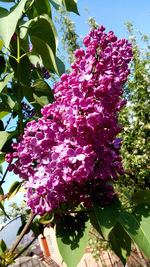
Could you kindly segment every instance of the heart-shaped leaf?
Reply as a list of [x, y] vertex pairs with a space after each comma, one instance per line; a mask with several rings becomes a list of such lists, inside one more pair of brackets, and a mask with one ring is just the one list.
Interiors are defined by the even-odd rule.
[[58, 247], [61, 255], [64, 261], [67, 265], [69, 267], [76, 267], [83, 255], [87, 246], [88, 240], [88, 236], [90, 224], [85, 214], [81, 212], [77, 215], [75, 217], [70, 215], [66, 215], [62, 217], [59, 221], [56, 226], [56, 234]]

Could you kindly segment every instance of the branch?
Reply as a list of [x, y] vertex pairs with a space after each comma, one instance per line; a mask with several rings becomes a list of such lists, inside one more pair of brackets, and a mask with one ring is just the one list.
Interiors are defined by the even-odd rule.
[[28, 221], [22, 231], [20, 235], [19, 235], [17, 239], [12, 246], [9, 251], [8, 254], [12, 254], [15, 250], [22, 239], [26, 233], [30, 226], [32, 222], [36, 215], [37, 214], [34, 214], [32, 213]]
[[21, 76], [20, 69], [20, 42], [18, 34], [17, 36], [17, 76], [18, 82], [17, 86], [18, 84], [17, 93], [17, 99], [18, 97], [17, 101], [19, 105], [19, 110], [18, 114], [19, 122], [20, 130], [20, 134], [22, 134], [24, 129], [23, 120], [22, 105], [21, 103], [22, 99], [22, 89], [20, 85], [20, 74]]
[[96, 233], [91, 230], [88, 232], [93, 235], [100, 241], [109, 242], [109, 240], [105, 240], [105, 239], [101, 237]]

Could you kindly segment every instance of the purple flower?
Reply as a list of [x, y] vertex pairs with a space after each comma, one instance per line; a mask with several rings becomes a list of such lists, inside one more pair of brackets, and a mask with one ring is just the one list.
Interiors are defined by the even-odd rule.
[[[71, 66], [73, 70], [70, 74], [63, 74], [59, 82], [54, 85], [54, 94], [56, 101], [53, 103], [43, 107], [41, 111], [43, 116], [37, 122], [33, 120], [27, 124], [24, 134], [19, 143], [14, 143], [12, 146], [15, 151], [12, 155], [5, 155], [9, 163], [13, 159], [14, 163], [9, 166], [9, 170], [13, 171], [26, 180], [25, 187], [27, 191], [26, 195], [27, 205], [31, 208], [34, 213], [44, 214], [60, 207], [63, 202], [73, 203], [77, 207], [81, 202], [87, 207], [91, 207], [91, 197], [95, 197], [99, 201], [100, 205], [109, 205], [114, 197], [116, 197], [113, 187], [109, 185], [110, 181], [118, 179], [118, 173], [123, 175], [120, 153], [121, 139], [116, 137], [121, 130], [121, 126], [118, 126], [118, 112], [127, 101], [121, 99], [123, 91], [121, 86], [126, 80], [129, 73], [128, 64], [132, 57], [131, 45], [124, 39], [118, 40], [111, 30], [108, 34], [104, 32], [105, 28], [102, 26], [96, 30], [92, 29], [88, 35], [84, 38], [84, 44], [87, 50], [79, 49], [75, 51], [75, 61]], [[43, 75], [47, 72], [43, 67]], [[51, 115], [52, 119], [48, 119]]]

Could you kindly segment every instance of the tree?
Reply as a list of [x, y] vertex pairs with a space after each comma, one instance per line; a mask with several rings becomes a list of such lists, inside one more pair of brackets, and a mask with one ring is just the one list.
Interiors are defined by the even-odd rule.
[[132, 44], [133, 54], [133, 60], [131, 64], [131, 73], [126, 85], [124, 89], [126, 97], [128, 101], [128, 105], [123, 109], [123, 113], [120, 118], [121, 122], [123, 126], [123, 135], [122, 133], [123, 141], [122, 151], [125, 173], [125, 178], [124, 180], [125, 186], [129, 186], [131, 192], [136, 191], [140, 189], [150, 189], [150, 183], [149, 179], [150, 171], [149, 164], [150, 166], [150, 145], [149, 141], [150, 131], [150, 119], [149, 114], [150, 102], [149, 100], [150, 96], [149, 85], [150, 87], [149, 78], [150, 77], [149, 70], [150, 55], [149, 48], [149, 38], [141, 33], [141, 39], [144, 43], [143, 45], [143, 49], [138, 47], [134, 33], [132, 24], [128, 23], [127, 22], [127, 26]]

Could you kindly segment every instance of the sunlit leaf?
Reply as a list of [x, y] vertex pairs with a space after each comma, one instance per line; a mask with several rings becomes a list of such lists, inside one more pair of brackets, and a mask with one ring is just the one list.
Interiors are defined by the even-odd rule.
[[77, 7], [77, 0], [63, 0], [64, 6], [65, 6], [67, 11], [70, 11], [75, 13], [79, 15], [79, 13]]
[[8, 140], [14, 136], [15, 136], [17, 132], [16, 131], [12, 132], [0, 131], [0, 151], [2, 149], [7, 140]]
[[29, 57], [30, 62], [36, 67], [38, 66], [36, 65], [42, 66], [42, 60], [40, 55], [38, 54], [30, 54]]
[[46, 14], [50, 17], [51, 17], [51, 7], [49, 1], [50, 0], [35, 0], [34, 3], [28, 11], [27, 13], [29, 18], [32, 19], [39, 16], [39, 15]]
[[116, 199], [108, 206], [102, 207], [100, 207], [98, 203], [94, 203], [94, 208], [97, 219], [98, 222], [103, 235], [105, 239], [107, 239], [110, 232], [115, 225], [118, 219], [119, 214], [121, 206], [120, 200]]
[[44, 215], [40, 217], [39, 222], [42, 224], [47, 224], [53, 221], [54, 217], [54, 215], [50, 213], [45, 213]]
[[83, 255], [87, 246], [88, 240], [88, 236], [90, 224], [85, 214], [83, 213], [79, 214], [74, 217], [69, 215], [64, 215], [58, 222], [56, 226], [56, 230], [57, 244], [61, 255], [64, 261], [67, 265], [69, 267], [76, 267]]
[[[44, 14], [34, 19], [30, 25], [28, 32], [30, 36], [34, 49], [35, 51], [35, 38], [37, 38], [41, 40], [45, 43], [50, 47], [54, 54], [56, 54], [58, 43], [58, 37], [56, 29], [51, 18], [46, 14]], [[36, 51], [37, 49], [38, 43], [36, 43]]]
[[132, 196], [131, 200], [137, 204], [143, 203], [146, 202], [150, 203], [150, 190], [141, 190], [137, 192]]
[[34, 50], [41, 55], [42, 60], [44, 65], [46, 69], [50, 71], [55, 72], [59, 75], [59, 74], [56, 63], [55, 57], [51, 48], [48, 44], [47, 44], [41, 39], [37, 37], [33, 36], [32, 35], [31, 40], [34, 46]]
[[21, 15], [25, 5], [26, 1], [27, 0], [21, 0], [9, 14], [6, 14], [6, 11], [2, 13], [0, 10], [0, 36], [2, 39], [6, 48], [8, 48], [10, 43], [11, 38], [13, 35], [15, 31], [20, 15]]
[[10, 188], [8, 194], [9, 192], [9, 195], [8, 200], [12, 199], [18, 192], [21, 187], [21, 186], [23, 182], [19, 182], [17, 181], [13, 183]]
[[0, 256], [6, 251], [7, 247], [4, 241], [3, 240], [2, 238], [0, 241]]
[[144, 253], [146, 257], [150, 259], [150, 226], [149, 228], [150, 222], [150, 205], [142, 204], [138, 206], [137, 206], [134, 212], [134, 214], [131, 214], [127, 212], [123, 211], [120, 214], [119, 219], [120, 223], [124, 229], [131, 238], [138, 246]]
[[58, 10], [61, 5], [62, 7], [62, 0], [50, 0], [51, 3], [56, 10]]
[[[4, 162], [5, 160], [5, 153], [0, 153], [0, 164]], [[0, 193], [1, 195], [1, 191]]]
[[4, 104], [8, 106], [7, 107], [11, 108], [10, 109], [10, 110], [14, 109], [14, 108], [16, 104], [10, 95], [6, 93], [2, 93], [1, 96], [1, 98]]
[[2, 40], [0, 40], [0, 52], [1, 52], [4, 44]]
[[0, 111], [0, 119], [1, 119], [10, 113], [8, 112], [10, 111]]
[[11, 74], [10, 74], [6, 76], [5, 77], [1, 82], [0, 80], [0, 94], [2, 91], [10, 80], [11, 80], [14, 75], [12, 72]]

